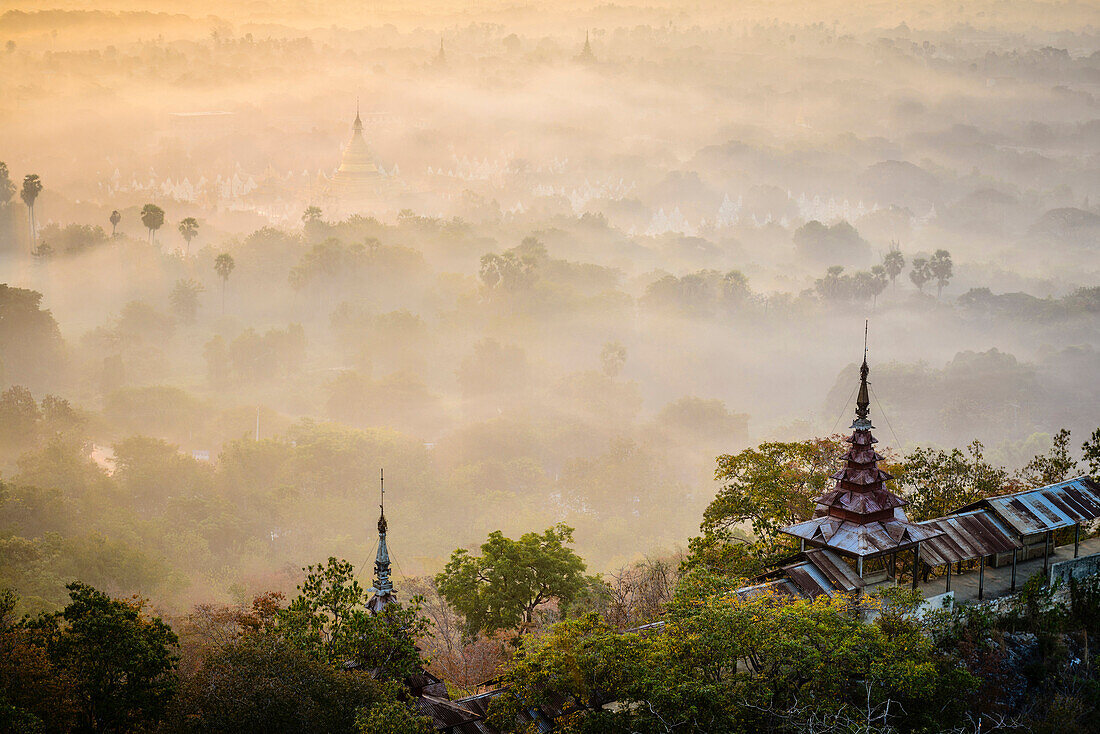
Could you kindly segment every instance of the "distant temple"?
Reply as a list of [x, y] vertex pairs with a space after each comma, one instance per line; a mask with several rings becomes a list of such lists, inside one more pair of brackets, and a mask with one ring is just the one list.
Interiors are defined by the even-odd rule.
[[387, 179], [387, 175], [377, 164], [372, 153], [363, 136], [363, 125], [357, 104], [356, 115], [353, 125], [351, 138], [343, 153], [341, 161], [332, 181], [332, 191], [343, 207], [352, 208], [377, 202]]
[[590, 44], [589, 35], [587, 29], [583, 48], [576, 58], [577, 62], [585, 64], [593, 64], [597, 61]]
[[442, 67], [446, 65], [446, 56], [445, 56], [443, 39], [441, 37], [438, 52], [433, 62], [435, 66]]

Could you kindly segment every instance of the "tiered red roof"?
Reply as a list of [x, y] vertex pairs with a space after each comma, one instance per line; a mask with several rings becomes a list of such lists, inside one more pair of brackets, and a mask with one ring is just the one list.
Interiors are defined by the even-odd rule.
[[877, 555], [898, 550], [939, 534], [935, 529], [910, 523], [902, 509], [906, 502], [887, 488], [884, 483], [893, 479], [892, 475], [877, 466], [883, 458], [874, 448], [876, 441], [871, 432], [873, 427], [869, 418], [869, 368], [865, 359], [860, 369], [860, 385], [857, 401], [856, 418], [852, 425], [853, 433], [846, 441], [851, 446], [843, 456], [844, 466], [832, 476], [836, 481], [835, 487], [819, 498], [814, 518], [782, 530], [801, 539], [808, 545], [830, 548], [844, 554], [859, 556]]

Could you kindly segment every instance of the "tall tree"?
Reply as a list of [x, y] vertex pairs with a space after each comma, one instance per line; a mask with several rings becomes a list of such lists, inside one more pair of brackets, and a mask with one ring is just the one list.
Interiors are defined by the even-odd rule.
[[11, 200], [15, 193], [16, 189], [14, 182], [11, 180], [9, 170], [5, 162], [0, 161], [0, 206], [6, 206]]
[[1037, 455], [1023, 468], [1019, 474], [1020, 479], [1028, 486], [1032, 487], [1043, 486], [1067, 480], [1077, 474], [1077, 462], [1071, 454], [1070, 445], [1070, 430], [1062, 428], [1052, 438], [1051, 447], [1047, 453]]
[[877, 296], [881, 294], [885, 289], [887, 285], [888, 272], [885, 265], [874, 265], [870, 271], [871, 279], [869, 283], [869, 289], [872, 296], [873, 306], [877, 304]]
[[43, 184], [37, 174], [29, 174], [25, 176], [22, 189], [19, 195], [28, 208], [32, 252], [36, 244], [36, 236], [37, 230], [35, 218], [35, 201], [43, 189]]
[[330, 557], [326, 563], [308, 566], [306, 579], [298, 588], [300, 593], [287, 608], [279, 611], [276, 632], [294, 645], [338, 668], [354, 661], [360, 669], [374, 671], [378, 678], [397, 681], [416, 672], [423, 664], [414, 641], [427, 634], [428, 622], [421, 614], [420, 597], [413, 597], [409, 605], [390, 604], [376, 616], [366, 609], [367, 593], [356, 580], [354, 568], [350, 562]]
[[71, 601], [62, 612], [42, 617], [33, 624], [48, 634], [48, 654], [54, 666], [72, 679], [78, 694], [78, 731], [123, 732], [153, 730], [163, 717], [176, 689], [175, 674], [177, 637], [165, 622], [146, 613], [141, 602], [114, 599], [91, 587], [78, 582], [67, 585]]
[[911, 281], [923, 294], [923, 287], [933, 278], [927, 258], [913, 258], [909, 275]]
[[891, 242], [891, 248], [883, 258], [882, 265], [890, 279], [891, 285], [896, 285], [896, 279], [905, 267], [905, 259], [896, 242]]
[[950, 253], [946, 250], [938, 248], [928, 262], [928, 270], [932, 278], [936, 279], [937, 285], [937, 299], [942, 295], [942, 291], [953, 275], [953, 264]]
[[149, 231], [149, 241], [151, 245], [155, 243], [155, 233], [164, 224], [165, 218], [165, 211], [155, 204], [146, 204], [143, 208], [141, 214], [141, 220], [143, 224]]
[[1088, 465], [1091, 475], [1095, 478], [1100, 477], [1100, 428], [1097, 427], [1086, 442], [1082, 444], [1083, 459]]
[[567, 607], [585, 586], [585, 563], [567, 544], [573, 541], [573, 529], [561, 523], [541, 533], [526, 533], [518, 540], [507, 539], [500, 530], [492, 532], [481, 547], [481, 556], [473, 556], [465, 549], [455, 549], [445, 569], [434, 578], [440, 591], [452, 606], [465, 616], [468, 635], [474, 636], [478, 631], [516, 630], [521, 634], [534, 623], [536, 610], [545, 603], [556, 600], [560, 608]]
[[178, 229], [186, 244], [186, 249], [185, 254], [189, 256], [189, 251], [190, 243], [197, 234], [199, 229], [199, 222], [193, 217], [187, 217], [180, 221]]
[[117, 226], [121, 220], [121, 213], [117, 210], [113, 210], [110, 215], [109, 220], [112, 226], [112, 238], [117, 237]]
[[222, 311], [224, 314], [225, 306], [225, 295], [227, 283], [230, 275], [235, 267], [235, 262], [231, 255], [227, 253], [223, 253], [218, 255], [215, 260], [214, 267], [215, 271], [222, 280]]
[[199, 305], [199, 294], [205, 290], [201, 284], [192, 279], [181, 279], [176, 282], [169, 296], [173, 311], [186, 323], [191, 323], [195, 321]]

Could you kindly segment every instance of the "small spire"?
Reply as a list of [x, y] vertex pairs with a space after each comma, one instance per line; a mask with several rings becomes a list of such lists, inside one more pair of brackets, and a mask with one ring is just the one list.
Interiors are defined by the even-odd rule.
[[863, 362], [860, 368], [860, 385], [857, 397], [856, 419], [851, 426], [856, 429], [871, 429], [871, 423], [868, 418], [870, 405], [868, 375], [869, 369], [867, 358], [868, 321], [865, 321], [865, 345]]
[[363, 128], [363, 126], [360, 115], [360, 107], [359, 98], [357, 95], [356, 102], [356, 116], [353, 125], [353, 130], [361, 132]]
[[388, 603], [393, 601], [393, 585], [390, 577], [391, 571], [391, 563], [386, 540], [387, 524], [384, 512], [384, 470], [380, 470], [380, 514], [378, 522], [379, 543], [375, 562], [374, 595], [368, 606], [372, 611], [377, 612]]

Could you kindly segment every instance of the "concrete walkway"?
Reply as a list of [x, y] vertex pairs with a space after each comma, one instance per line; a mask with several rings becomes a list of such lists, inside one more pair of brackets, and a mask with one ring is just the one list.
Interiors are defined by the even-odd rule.
[[[1010, 591], [1012, 568], [1010, 564], [997, 568], [987, 565], [985, 569], [983, 601], [988, 601], [1014, 592]], [[979, 571], [976, 563], [974, 568], [966, 570], [960, 575], [953, 570], [951, 577], [951, 589], [955, 595], [955, 604], [977, 601], [979, 582]], [[1037, 573], [1041, 573], [1043, 568], [1043, 557], [1017, 562], [1017, 592], [1027, 580]], [[942, 594], [946, 591], [946, 577], [942, 575], [918, 586], [926, 599]], [[1074, 548], [1072, 544], [1056, 547], [1048, 559], [1051, 566], [1055, 563], [1073, 558]], [[1100, 536], [1081, 541], [1079, 553], [1081, 557], [1095, 553], [1100, 553]], [[944, 568], [938, 567], [934, 570], [941, 574]]]

